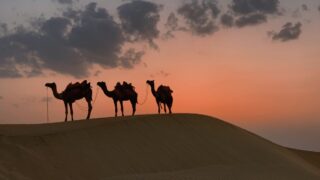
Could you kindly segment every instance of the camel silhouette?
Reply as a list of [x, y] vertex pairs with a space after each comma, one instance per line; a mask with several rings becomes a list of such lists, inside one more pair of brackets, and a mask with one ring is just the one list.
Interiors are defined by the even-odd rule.
[[77, 100], [79, 100], [83, 98], [87, 101], [88, 107], [88, 111], [87, 118], [85, 118], [89, 120], [92, 109], [92, 103], [91, 105], [92, 97], [92, 91], [90, 83], [89, 83], [85, 80], [81, 83], [78, 82], [74, 84], [70, 83], [63, 92], [59, 93], [57, 92], [57, 88], [56, 83], [46, 83], [45, 86], [51, 88], [53, 93], [54, 97], [64, 102], [65, 110], [65, 122], [67, 121], [68, 111], [68, 104], [70, 109], [71, 115], [71, 119], [73, 122], [73, 109], [72, 104]]
[[171, 108], [172, 108], [173, 100], [172, 93], [174, 92], [169, 88], [171, 87], [167, 86], [160, 85], [157, 90], [156, 92], [155, 89], [154, 80], [147, 80], [146, 83], [150, 85], [151, 89], [151, 91], [156, 100], [156, 101], [158, 108], [158, 112], [160, 115], [161, 103], [163, 103], [164, 107], [164, 111], [166, 114], [166, 106], [168, 107], [170, 115], [172, 113]]
[[123, 82], [123, 84], [117, 83], [114, 90], [110, 91], [107, 88], [107, 87], [106, 83], [102, 81], [103, 82], [98, 82], [97, 84], [103, 91], [105, 95], [113, 99], [115, 110], [115, 117], [117, 117], [118, 108], [117, 107], [117, 102], [120, 101], [121, 109], [122, 116], [124, 116], [123, 107], [123, 101], [130, 101], [132, 106], [132, 116], [134, 116], [136, 109], [137, 99], [138, 95], [135, 91], [133, 86], [129, 83]]

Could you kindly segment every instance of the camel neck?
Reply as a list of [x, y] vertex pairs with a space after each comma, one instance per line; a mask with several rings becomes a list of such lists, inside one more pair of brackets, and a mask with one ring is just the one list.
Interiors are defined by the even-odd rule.
[[55, 98], [60, 99], [62, 100], [61, 93], [60, 95], [57, 91], [57, 88], [55, 87], [50, 88], [52, 89], [53, 94]]
[[112, 92], [108, 90], [107, 86], [103, 86], [101, 87], [105, 95], [109, 97], [113, 97], [112, 94]]
[[156, 93], [154, 85], [150, 85], [152, 94], [155, 96], [158, 94]]

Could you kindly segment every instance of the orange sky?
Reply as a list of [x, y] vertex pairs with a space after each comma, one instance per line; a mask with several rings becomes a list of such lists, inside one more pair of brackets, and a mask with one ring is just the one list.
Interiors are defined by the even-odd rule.
[[[139, 94], [139, 102], [144, 100], [146, 92], [145, 80], [150, 79], [156, 79], [156, 85], [163, 84], [170, 85], [173, 90], [174, 99], [173, 112], [203, 113], [218, 117], [254, 131], [262, 126], [269, 126], [291, 124], [303, 124], [316, 122], [319, 118], [320, 97], [319, 93], [320, 83], [319, 64], [316, 57], [320, 55], [306, 34], [299, 42], [294, 42], [285, 44], [275, 43], [260, 35], [259, 31], [245, 28], [244, 33], [251, 34], [253, 38], [241, 37], [236, 36], [240, 32], [232, 31], [220, 32], [215, 36], [204, 39], [192, 37], [182, 34], [173, 41], [160, 42], [161, 50], [157, 51], [149, 51], [144, 58], [147, 68], [142, 64], [132, 70], [117, 69], [113, 70], [105, 70], [97, 77], [88, 78], [92, 84], [95, 97], [96, 87], [96, 82], [101, 80], [106, 81], [112, 88], [117, 81], [125, 80], [134, 84]], [[39, 78], [8, 80], [1, 80], [2, 84], [7, 84], [1, 88], [3, 96], [2, 111], [6, 115], [1, 117], [2, 123], [46, 123], [46, 118], [45, 102], [39, 102], [47, 94], [43, 83], [55, 81], [60, 91], [70, 82], [76, 82], [75, 78], [57, 75], [48, 77]], [[108, 98], [100, 91], [97, 101], [94, 105], [93, 118], [108, 116], [113, 116], [114, 110], [112, 100]], [[64, 114], [63, 103], [55, 99], [50, 102], [50, 122], [58, 122], [63, 120]], [[146, 104], [138, 107], [137, 114], [156, 113], [156, 105], [148, 87], [149, 94]], [[75, 105], [75, 119], [83, 119], [86, 113]], [[129, 115], [131, 111], [129, 103], [125, 103], [125, 113]], [[302, 53], [300, 42], [312, 48], [305, 48]], [[161, 70], [169, 73], [167, 77], [159, 75]], [[241, 46], [244, 41], [255, 46]], [[231, 41], [232, 37], [238, 37], [238, 41]], [[79, 106], [86, 107], [84, 101]], [[192, 46], [188, 43], [192, 41]], [[14, 96], [10, 95], [14, 92]]]

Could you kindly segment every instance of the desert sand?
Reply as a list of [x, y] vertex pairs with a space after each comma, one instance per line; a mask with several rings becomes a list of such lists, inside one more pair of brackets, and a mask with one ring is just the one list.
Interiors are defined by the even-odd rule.
[[183, 179], [269, 179], [320, 179], [320, 155], [315, 153], [288, 149], [275, 144], [245, 130], [220, 120], [208, 116], [191, 114], [175, 114], [171, 115], [143, 115], [131, 117], [109, 118], [75, 121], [74, 122], [32, 125], [0, 125], [0, 180], [77, 180], [142, 179], [172, 179], [176, 180]]

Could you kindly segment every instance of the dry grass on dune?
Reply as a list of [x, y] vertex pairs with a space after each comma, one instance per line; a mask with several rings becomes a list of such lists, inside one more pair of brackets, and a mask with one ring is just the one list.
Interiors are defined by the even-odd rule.
[[201, 115], [183, 114], [175, 114], [173, 115], [151, 115], [117, 118], [110, 118], [63, 123], [36, 125], [0, 125], [0, 179], [20, 179], [74, 180], [132, 179], [245, 179], [320, 179], [319, 169], [290, 151], [237, 127], [211, 117]]

